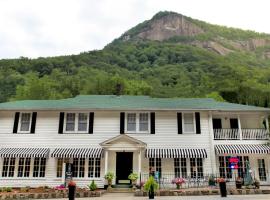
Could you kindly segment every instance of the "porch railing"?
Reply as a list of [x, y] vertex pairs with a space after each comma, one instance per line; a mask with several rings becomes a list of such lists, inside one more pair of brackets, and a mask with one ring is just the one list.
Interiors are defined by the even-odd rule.
[[265, 140], [269, 139], [269, 132], [265, 129], [242, 129], [242, 139], [245, 140]]
[[223, 129], [214, 129], [214, 139], [217, 140], [240, 140], [240, 133], [239, 129], [230, 129], [227, 128]]
[[223, 129], [213, 129], [214, 135], [214, 139], [217, 140], [240, 140], [242, 137], [242, 140], [265, 140], [269, 139], [269, 131], [266, 129], [259, 128], [247, 129], [248, 128], [241, 129], [242, 135], [241, 134], [239, 130], [240, 129], [229, 129], [225, 128]]

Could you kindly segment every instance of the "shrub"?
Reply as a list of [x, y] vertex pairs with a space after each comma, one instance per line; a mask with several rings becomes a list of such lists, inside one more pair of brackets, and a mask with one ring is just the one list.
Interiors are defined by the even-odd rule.
[[138, 178], [138, 174], [136, 173], [132, 173], [128, 176], [128, 180], [129, 179], [132, 181], [136, 181]]
[[97, 188], [97, 186], [95, 182], [94, 181], [93, 179], [90, 185], [88, 185], [88, 187], [91, 191], [95, 191]]
[[7, 187], [6, 189], [5, 187], [6, 192], [12, 192], [12, 188], [11, 187]]
[[105, 179], [109, 181], [112, 181], [113, 180], [115, 176], [113, 172], [107, 172], [105, 176]]
[[155, 192], [158, 188], [158, 185], [156, 181], [154, 180], [153, 176], [150, 176], [149, 178], [144, 185], [144, 190], [149, 192], [152, 188]]

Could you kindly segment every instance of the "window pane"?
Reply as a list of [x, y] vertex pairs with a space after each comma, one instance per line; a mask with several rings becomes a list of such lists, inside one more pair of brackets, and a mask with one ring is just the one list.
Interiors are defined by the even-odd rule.
[[187, 132], [194, 132], [194, 122], [193, 113], [184, 113], [184, 131]]
[[75, 129], [75, 113], [67, 113], [66, 120], [66, 131], [74, 131]]
[[24, 177], [29, 177], [30, 173], [30, 170], [31, 158], [25, 158], [25, 164], [24, 173]]
[[46, 165], [46, 158], [40, 158], [40, 170], [39, 177], [45, 177]]
[[19, 177], [23, 177], [24, 162], [24, 158], [19, 158], [18, 168], [18, 172], [17, 176]]
[[39, 171], [40, 159], [39, 158], [35, 158], [34, 161], [33, 178], [34, 177], [38, 177], [39, 173]]
[[31, 114], [29, 113], [22, 113], [21, 118], [21, 126], [20, 130], [23, 131], [29, 131], [30, 123], [30, 118]]
[[98, 178], [100, 177], [100, 158], [95, 158], [95, 177]]
[[136, 114], [134, 113], [128, 113], [127, 116], [127, 131], [136, 131]]
[[148, 131], [148, 113], [140, 113], [139, 118], [139, 131]]
[[85, 113], [79, 113], [78, 122], [78, 131], [87, 131], [87, 114]]
[[88, 169], [88, 177], [93, 178], [94, 176], [94, 158], [89, 158]]
[[15, 166], [15, 158], [10, 158], [9, 168], [9, 172], [8, 177], [13, 177], [14, 176]]
[[4, 158], [3, 166], [2, 171], [2, 177], [7, 177], [8, 175], [9, 160], [9, 158]]

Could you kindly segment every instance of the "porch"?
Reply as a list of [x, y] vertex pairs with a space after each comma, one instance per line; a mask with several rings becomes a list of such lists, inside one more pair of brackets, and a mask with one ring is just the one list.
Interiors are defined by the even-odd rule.
[[213, 136], [213, 140], [270, 140], [269, 124], [268, 117], [264, 115], [261, 115], [257, 113], [239, 114], [217, 113], [213, 113], [211, 121], [213, 129], [212, 128]]

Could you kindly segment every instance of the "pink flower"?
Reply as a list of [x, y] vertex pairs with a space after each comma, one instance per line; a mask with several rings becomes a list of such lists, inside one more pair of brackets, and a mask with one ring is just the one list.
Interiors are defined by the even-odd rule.
[[172, 180], [172, 184], [181, 185], [184, 183], [185, 183], [185, 179], [181, 178], [176, 178]]

